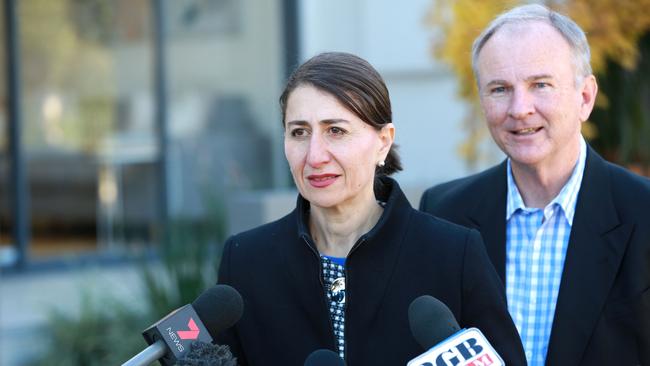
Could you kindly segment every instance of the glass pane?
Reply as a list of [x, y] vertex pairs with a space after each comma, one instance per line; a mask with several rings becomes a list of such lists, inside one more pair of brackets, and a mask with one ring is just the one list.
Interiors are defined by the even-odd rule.
[[237, 192], [272, 188], [288, 184], [289, 175], [284, 162], [281, 119], [277, 100], [284, 80], [281, 1], [197, 0], [195, 1], [166, 1], [166, 21], [169, 31], [168, 42], [170, 95], [169, 100], [170, 119], [169, 166], [170, 211], [174, 219], [208, 219], [216, 217], [211, 210], [221, 208]]
[[150, 18], [149, 0], [112, 1], [92, 0], [28, 0], [19, 2], [19, 7], [24, 129], [23, 139], [31, 198], [30, 205], [32, 238], [30, 256], [34, 258], [94, 252], [100, 249], [119, 249], [129, 244], [149, 242], [155, 203], [149, 191], [155, 191], [155, 164], [157, 155], [152, 115]]

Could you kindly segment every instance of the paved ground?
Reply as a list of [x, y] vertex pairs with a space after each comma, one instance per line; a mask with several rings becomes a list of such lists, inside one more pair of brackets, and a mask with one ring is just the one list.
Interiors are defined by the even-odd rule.
[[21, 366], [43, 349], [47, 341], [42, 331], [47, 319], [49, 309], [58, 308], [73, 313], [78, 312], [81, 292], [85, 290], [95, 294], [110, 292], [128, 302], [137, 304], [140, 282], [135, 264], [120, 264], [101, 267], [96, 266], [73, 269], [49, 270], [44, 272], [21, 274], [0, 277], [0, 366]]

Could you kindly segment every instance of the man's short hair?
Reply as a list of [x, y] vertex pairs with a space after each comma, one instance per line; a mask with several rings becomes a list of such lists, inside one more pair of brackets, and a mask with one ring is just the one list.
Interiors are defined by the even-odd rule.
[[576, 85], [580, 84], [583, 78], [592, 74], [592, 69], [590, 63], [591, 51], [585, 33], [573, 20], [568, 17], [539, 4], [530, 4], [516, 7], [503, 13], [493, 20], [488, 26], [475, 40], [472, 47], [472, 66], [475, 77], [478, 83], [478, 74], [477, 63], [479, 54], [483, 47], [492, 36], [504, 25], [540, 21], [544, 22], [550, 25], [559, 32], [568, 43], [572, 53], [575, 72]]

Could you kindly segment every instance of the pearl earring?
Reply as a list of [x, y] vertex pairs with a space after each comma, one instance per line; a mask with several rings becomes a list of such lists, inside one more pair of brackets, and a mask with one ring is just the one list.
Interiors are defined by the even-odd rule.
[[385, 161], [381, 160], [383, 161], [381, 161], [377, 164], [379, 168], [380, 167], [381, 168], [385, 166]]

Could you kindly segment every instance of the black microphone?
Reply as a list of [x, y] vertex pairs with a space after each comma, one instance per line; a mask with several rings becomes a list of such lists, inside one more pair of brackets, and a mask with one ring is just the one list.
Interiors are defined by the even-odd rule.
[[427, 351], [409, 362], [406, 366], [422, 366], [426, 365], [447, 366], [473, 366], [482, 365], [501, 366], [506, 365], [478, 328], [461, 329], [451, 311], [444, 303], [429, 295], [423, 295], [414, 300], [410, 305], [408, 311], [409, 324], [413, 335], [417, 342]]
[[184, 306], [174, 311], [145, 330], [142, 334], [149, 346], [144, 350], [126, 362], [121, 366], [141, 366], [148, 365], [157, 360], [164, 366], [172, 366], [188, 352], [193, 341], [212, 343], [212, 334], [216, 334], [232, 326], [240, 319], [243, 312], [243, 301], [240, 294], [233, 288], [227, 285], [216, 285], [202, 293], [193, 303]]
[[320, 349], [313, 352], [307, 357], [305, 361], [304, 366], [345, 366], [345, 363], [341, 357], [336, 353], [330, 350], [326, 349]]
[[441, 301], [431, 296], [424, 295], [415, 299], [410, 305], [408, 311], [409, 326], [416, 341], [417, 341], [426, 351], [460, 330], [460, 327], [450, 309]]
[[237, 366], [237, 362], [230, 351], [229, 346], [225, 345], [216, 345], [211, 343], [207, 343], [199, 341], [196, 341], [192, 343], [190, 351], [176, 364], [179, 366]]

